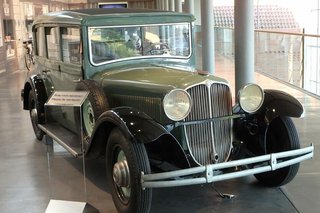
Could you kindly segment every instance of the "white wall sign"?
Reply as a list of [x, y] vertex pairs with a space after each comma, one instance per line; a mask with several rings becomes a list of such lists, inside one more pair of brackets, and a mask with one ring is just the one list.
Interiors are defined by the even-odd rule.
[[53, 106], [72, 106], [76, 107], [77, 106], [81, 106], [84, 101], [89, 93], [90, 92], [84, 91], [55, 91], [46, 104], [46, 105]]

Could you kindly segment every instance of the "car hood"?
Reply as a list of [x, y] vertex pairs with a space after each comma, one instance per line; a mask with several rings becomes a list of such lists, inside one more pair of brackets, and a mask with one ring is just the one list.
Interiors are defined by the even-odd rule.
[[170, 122], [163, 110], [162, 103], [164, 96], [170, 91], [177, 88], [186, 90], [194, 85], [205, 83], [219, 82], [224, 84], [228, 83], [224, 80], [210, 75], [201, 75], [196, 72], [184, 71], [173, 68], [153, 65], [155, 66], [143, 66], [132, 68], [125, 68], [101, 72], [94, 76], [94, 80], [100, 83], [106, 95], [110, 107], [113, 108], [125, 106], [134, 108], [146, 114], [158, 122], [164, 124]]
[[226, 80], [210, 75], [204, 75], [197, 72], [186, 71], [168, 67], [158, 66], [155, 65], [150, 67], [142, 67], [130, 68], [119, 70], [113, 71], [109, 71], [102, 73], [100, 77], [102, 85], [107, 87], [112, 85], [117, 86], [121, 86], [122, 89], [127, 88], [141, 88], [147, 90], [161, 90], [166, 93], [171, 90], [176, 88], [185, 89], [193, 85], [199, 84], [208, 80], [223, 83], [227, 83]]

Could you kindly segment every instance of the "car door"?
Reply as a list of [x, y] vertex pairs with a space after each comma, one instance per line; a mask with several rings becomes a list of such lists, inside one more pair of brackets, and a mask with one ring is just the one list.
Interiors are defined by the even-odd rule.
[[[60, 35], [61, 51], [61, 59], [59, 64], [60, 78], [60, 84], [64, 91], [73, 91], [77, 90], [78, 84], [83, 78], [82, 67], [81, 43], [80, 28], [76, 26], [61, 26], [59, 30]], [[68, 111], [64, 111], [65, 115], [65, 122], [68, 126], [67, 127], [74, 132], [79, 132], [80, 111], [79, 107], [69, 107]]]
[[[45, 45], [46, 53], [42, 65], [42, 73], [47, 89], [47, 93], [49, 97], [55, 91], [73, 91], [77, 88], [77, 83], [82, 79], [80, 47], [80, 30], [76, 27], [68, 27], [56, 25], [48, 25], [44, 27]], [[74, 132], [78, 132], [77, 124], [80, 118], [75, 117], [75, 114], [80, 114], [76, 112], [75, 113], [76, 107], [70, 107], [62, 106], [60, 107], [55, 107], [55, 109], [51, 111], [51, 119], [68, 129]]]

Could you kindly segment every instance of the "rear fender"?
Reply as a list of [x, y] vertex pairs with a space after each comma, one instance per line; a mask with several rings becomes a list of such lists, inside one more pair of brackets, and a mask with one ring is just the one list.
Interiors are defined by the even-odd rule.
[[32, 75], [25, 84], [24, 87], [22, 94], [23, 108], [23, 109], [28, 110], [29, 110], [29, 104], [28, 102], [29, 98], [29, 94], [31, 90], [33, 90], [35, 95], [37, 108], [40, 111], [38, 119], [39, 119], [39, 123], [44, 123], [45, 119], [44, 114], [44, 105], [46, 102], [48, 98], [46, 91], [45, 85], [42, 79], [37, 75]]

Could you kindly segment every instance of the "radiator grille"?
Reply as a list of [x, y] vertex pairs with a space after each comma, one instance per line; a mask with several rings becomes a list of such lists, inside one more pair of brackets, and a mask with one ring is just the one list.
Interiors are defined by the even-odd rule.
[[[229, 118], [228, 120], [223, 120], [206, 123], [187, 125], [184, 127], [187, 135], [187, 142], [191, 153], [195, 160], [201, 165], [223, 162], [226, 160], [230, 152], [232, 139], [231, 134], [232, 122]], [[201, 84], [188, 89], [187, 91], [190, 95], [193, 101], [193, 106], [190, 114], [186, 117], [185, 121], [192, 121], [231, 115], [232, 113], [232, 103], [231, 94], [228, 86], [223, 84]]]

